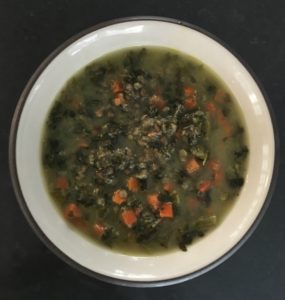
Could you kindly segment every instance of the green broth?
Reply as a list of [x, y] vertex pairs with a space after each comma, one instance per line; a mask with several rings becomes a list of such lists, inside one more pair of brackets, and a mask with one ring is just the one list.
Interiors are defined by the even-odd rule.
[[187, 246], [217, 226], [233, 204], [243, 185], [248, 159], [247, 133], [242, 115], [233, 96], [217, 75], [196, 59], [170, 49], [153, 47], [142, 48], [138, 47], [119, 51], [106, 55], [88, 65], [69, 80], [56, 98], [47, 118], [43, 135], [42, 152], [43, 169], [49, 193], [64, 217], [71, 226], [96, 242], [121, 252], [141, 254], [150, 254], [177, 249], [187, 251]]

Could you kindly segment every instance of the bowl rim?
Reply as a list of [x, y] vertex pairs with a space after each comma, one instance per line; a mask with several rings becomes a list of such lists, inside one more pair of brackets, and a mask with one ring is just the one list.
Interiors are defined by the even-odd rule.
[[[279, 138], [277, 124], [270, 101], [262, 85], [251, 68], [248, 65], [235, 51], [224, 42], [214, 35], [201, 27], [192, 24], [178, 19], [156, 16], [129, 16], [131, 17], [118, 18], [103, 22], [88, 28], [72, 36], [55, 49], [39, 66], [33, 74], [26, 85], [17, 103], [11, 124], [9, 139], [9, 167], [12, 184], [17, 200], [22, 211], [29, 224], [42, 242], [56, 255], [69, 265], [85, 274], [108, 283], [132, 287], [158, 287], [180, 283], [197, 277], [211, 270], [221, 264], [236, 252], [247, 240], [255, 230], [261, 221], [270, 203], [276, 183], [277, 179], [279, 163]], [[273, 170], [269, 189], [261, 209], [258, 215], [251, 226], [240, 240], [227, 252], [216, 260], [204, 267], [188, 274], [178, 277], [169, 279], [154, 281], [139, 281], [127, 280], [115, 278], [101, 274], [84, 267], [69, 257], [52, 243], [46, 235], [40, 228], [29, 210], [21, 190], [17, 172], [16, 157], [16, 146], [18, 127], [22, 112], [28, 96], [37, 79], [53, 59], [61, 52], [71, 44], [80, 38], [99, 29], [109, 26], [132, 21], [156, 21], [170, 23], [186, 27], [199, 32], [214, 40], [231, 53], [245, 68], [251, 76], [257, 85], [264, 99], [269, 112], [274, 134], [275, 154]]]

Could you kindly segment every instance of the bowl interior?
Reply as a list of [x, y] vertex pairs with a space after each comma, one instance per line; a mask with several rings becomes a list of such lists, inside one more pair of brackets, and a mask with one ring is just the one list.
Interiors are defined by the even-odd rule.
[[[15, 151], [17, 172], [20, 187], [28, 209], [39, 227], [49, 240], [68, 257], [82, 266], [94, 272], [111, 277], [130, 281], [145, 282], [158, 281], [176, 278], [200, 270], [223, 256], [239, 242], [255, 221], [265, 201], [271, 181], [274, 163], [275, 143], [271, 120], [265, 100], [256, 83], [244, 66], [227, 50], [221, 45], [206, 35], [196, 30], [177, 24], [152, 20], [137, 20], [110, 25], [82, 36], [62, 50], [42, 71], [39, 77], [33, 82], [32, 87], [28, 94], [20, 117], [16, 139], [16, 147]], [[220, 226], [202, 239], [190, 246], [187, 252], [178, 251], [158, 256], [141, 257], [126, 255], [114, 252], [96, 245], [70, 229], [59, 214], [47, 193], [41, 169], [40, 156], [42, 131], [46, 117], [56, 95], [70, 77], [84, 66], [104, 54], [126, 47], [143, 46], [149, 45], [173, 48], [197, 58], [207, 65], [219, 75], [235, 96], [246, 120], [249, 138], [250, 157], [246, 181], [239, 198]], [[175, 268], [169, 266], [169, 261]]]

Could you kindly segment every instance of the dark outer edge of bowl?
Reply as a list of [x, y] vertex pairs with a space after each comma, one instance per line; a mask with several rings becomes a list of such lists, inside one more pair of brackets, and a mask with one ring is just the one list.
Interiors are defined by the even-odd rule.
[[[222, 263], [237, 251], [246, 241], [252, 234], [257, 227], [265, 213], [268, 207], [276, 184], [279, 164], [279, 141], [277, 125], [270, 101], [263, 87], [250, 67], [245, 63], [241, 57], [226, 44], [214, 35], [203, 29], [195, 25], [182, 21], [176, 19], [156, 16], [132, 16], [110, 20], [91, 27], [75, 35], [66, 41], [51, 53], [40, 65], [29, 80], [20, 97], [12, 120], [9, 139], [9, 163], [10, 173], [15, 194], [21, 209], [28, 222], [42, 242], [53, 252], [64, 261], [71, 266], [85, 274], [108, 283], [132, 287], [159, 287], [181, 283], [185, 281], [199, 276], [209, 271]], [[255, 81], [261, 92], [267, 105], [271, 119], [274, 133], [275, 147], [275, 155], [273, 172], [269, 189], [266, 198], [260, 211], [254, 222], [239, 242], [232, 247], [229, 251], [215, 261], [204, 267], [191, 273], [179, 277], [156, 281], [134, 281], [115, 278], [100, 274], [84, 267], [69, 257], [53, 244], [37, 224], [28, 208], [22, 193], [17, 173], [16, 162], [16, 143], [18, 126], [22, 111], [29, 93], [35, 82], [50, 62], [62, 51], [78, 39], [87, 34], [107, 26], [132, 21], [157, 21], [171, 23], [183, 26], [197, 31], [216, 41], [220, 44], [238, 59], [240, 63], [244, 66]]]

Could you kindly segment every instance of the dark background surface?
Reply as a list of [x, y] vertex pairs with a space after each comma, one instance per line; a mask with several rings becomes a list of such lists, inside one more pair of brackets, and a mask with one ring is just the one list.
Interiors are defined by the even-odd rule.
[[[1, 101], [0, 120], [0, 168], [1, 172], [0, 189], [1, 194], [0, 209], [0, 299], [111, 299], [165, 299], [169, 300], [180, 299], [285, 299], [285, 209], [284, 188], [285, 171], [283, 154], [285, 149], [284, 121], [285, 39], [285, 2], [272, 0], [238, 1], [221, 0], [195, 1], [146, 0], [142, 1], [88, 0], [74, 1], [68, 0], [49, 1], [37, 0], [0, 0], [0, 97]], [[200, 26], [216, 35], [234, 49], [252, 68], [264, 86], [267, 92], [276, 115], [279, 128], [281, 145], [280, 170], [276, 189], [270, 206], [259, 227], [241, 249], [223, 264], [206, 274], [189, 282], [164, 288], [140, 289], [114, 286], [91, 279], [71, 268], [53, 254], [40, 242], [26, 222], [19, 208], [11, 186], [8, 169], [8, 136], [12, 115], [21, 92], [29, 78], [44, 58], [61, 43], [79, 31], [103, 21], [133, 15], [157, 15], [181, 19]]]

